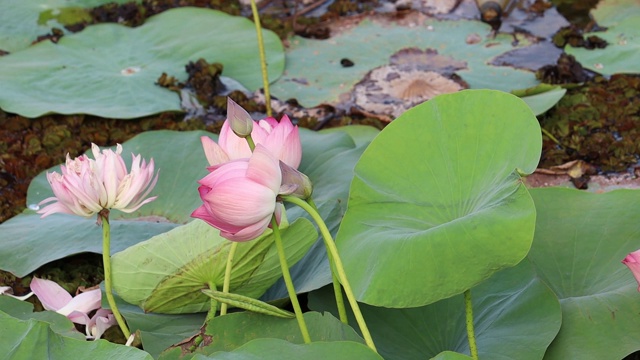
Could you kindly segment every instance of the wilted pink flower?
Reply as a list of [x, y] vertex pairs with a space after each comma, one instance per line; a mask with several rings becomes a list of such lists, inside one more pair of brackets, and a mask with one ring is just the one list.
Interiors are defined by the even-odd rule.
[[57, 212], [89, 217], [105, 209], [116, 209], [129, 213], [154, 200], [156, 197], [146, 198], [157, 182], [157, 175], [154, 179], [154, 163], [152, 158], [148, 164], [138, 155], [132, 155], [133, 159], [130, 172], [127, 172], [126, 166], [121, 155], [122, 147], [119, 143], [115, 152], [109, 149], [101, 151], [97, 145], [92, 144], [92, 150], [95, 160], [83, 155], [72, 160], [67, 153], [66, 164], [61, 166], [61, 174], [54, 172], [46, 174], [55, 196], [43, 200], [39, 205], [54, 202], [37, 211], [44, 217]]
[[221, 236], [233, 241], [245, 241], [254, 239], [263, 233], [269, 225], [272, 215], [281, 208], [276, 205], [276, 199], [281, 183], [282, 177], [278, 161], [263, 145], [258, 144], [250, 158], [240, 159], [227, 162], [213, 168], [212, 172], [199, 181], [199, 193], [204, 204], [195, 210], [190, 216], [203, 220], [221, 231]]
[[[626, 265], [631, 271], [634, 276], [640, 285], [640, 249], [636, 251], [628, 254], [621, 262]], [[640, 291], [640, 286], [639, 286], [637, 291]]]
[[[38, 298], [46, 310], [54, 311], [69, 318], [72, 322], [85, 325], [87, 337], [96, 339], [100, 337], [106, 329], [116, 324], [116, 320], [111, 311], [105, 309], [101, 309], [101, 289], [96, 289], [84, 292], [72, 297], [66, 290], [56, 283], [52, 281], [34, 277], [30, 283], [30, 287], [32, 291]], [[94, 310], [97, 310], [93, 317], [89, 318], [88, 314]]]
[[[274, 117], [270, 117], [253, 124], [251, 136], [255, 144], [261, 144], [279, 160], [292, 167], [297, 169], [301, 161], [302, 151], [298, 127], [293, 125], [288, 117], [284, 115], [279, 123]], [[232, 107], [228, 110], [227, 121], [223, 124], [217, 145], [211, 138], [204, 136], [201, 139], [207, 160], [212, 167], [231, 160], [246, 158], [251, 157], [251, 151], [246, 140], [236, 135], [232, 130], [229, 123], [229, 117], [238, 118], [238, 110]]]

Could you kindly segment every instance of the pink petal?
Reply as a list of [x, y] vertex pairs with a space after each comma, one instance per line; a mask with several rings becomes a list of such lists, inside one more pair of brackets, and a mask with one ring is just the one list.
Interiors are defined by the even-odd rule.
[[202, 136], [200, 139], [204, 150], [206, 159], [211, 166], [213, 166], [224, 163], [230, 160], [226, 152], [214, 141], [210, 138], [206, 136]]
[[63, 288], [55, 282], [49, 280], [33, 277], [30, 284], [30, 288], [38, 298], [46, 310], [56, 311], [62, 308], [72, 300], [72, 296]]
[[[229, 125], [228, 121], [225, 121], [221, 129], [219, 137], [218, 144], [225, 152], [228, 156], [230, 160], [233, 160], [245, 158], [249, 158], [251, 155], [251, 151], [247, 142], [244, 138], [241, 138], [234, 134]], [[252, 136], [253, 138], [253, 131]]]
[[99, 309], [96, 313], [87, 324], [86, 329], [87, 335], [94, 338], [95, 340], [99, 339], [106, 330], [111, 327], [117, 324], [115, 317], [110, 310], [103, 309]]
[[70, 314], [75, 311], [87, 314], [92, 311], [101, 307], [101, 289], [95, 289], [77, 295], [69, 302], [63, 307], [56, 311], [61, 314], [66, 316]]
[[234, 233], [227, 232], [221, 231], [220, 235], [229, 240], [239, 242], [247, 241], [255, 239], [264, 233], [268, 226], [272, 218], [268, 217], [262, 221], [254, 224], [250, 226], [246, 227], [239, 231]]
[[214, 227], [216, 227], [217, 219], [211, 216], [211, 215], [207, 210], [204, 204], [192, 212], [190, 216], [194, 218], [197, 218], [202, 220], [206, 222], [210, 225]]
[[[210, 212], [212, 213], [226, 224], [242, 227], [248, 226], [260, 221], [274, 212], [276, 193], [262, 185], [256, 183], [247, 179], [232, 179], [221, 183], [208, 194], [205, 200], [210, 207]], [[222, 224], [219, 228], [226, 228]]]
[[[628, 267], [632, 273], [638, 283], [640, 284], [640, 250], [631, 253], [626, 256], [621, 262]], [[640, 291], [640, 285], [637, 290]]]
[[69, 314], [65, 316], [74, 323], [79, 324], [85, 325], [89, 323], [90, 320], [87, 314], [80, 311], [73, 311]]
[[259, 184], [263, 185], [270, 189], [277, 194], [282, 181], [282, 176], [278, 160], [262, 145], [257, 144], [253, 154], [249, 161], [248, 167], [246, 173], [246, 177], [254, 181]]

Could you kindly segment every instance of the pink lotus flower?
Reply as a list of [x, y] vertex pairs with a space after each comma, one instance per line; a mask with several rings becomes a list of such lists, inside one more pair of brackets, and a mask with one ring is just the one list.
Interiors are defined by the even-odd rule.
[[[33, 292], [39, 299], [45, 309], [54, 311], [69, 318], [72, 322], [86, 326], [86, 334], [88, 338], [98, 339], [108, 328], [116, 324], [116, 321], [111, 311], [105, 309], [101, 309], [101, 289], [90, 290], [79, 294], [73, 297], [63, 288], [53, 281], [38, 278], [34, 277], [30, 283], [30, 287]], [[94, 310], [97, 310], [93, 317], [89, 318], [88, 314]]]
[[154, 200], [156, 197], [145, 198], [157, 183], [157, 175], [154, 179], [154, 165], [153, 158], [148, 164], [138, 156], [132, 154], [133, 159], [130, 173], [128, 171], [121, 155], [122, 147], [119, 143], [115, 152], [109, 149], [101, 151], [97, 145], [92, 144], [92, 150], [95, 160], [83, 155], [72, 160], [67, 153], [66, 164], [61, 166], [61, 174], [54, 172], [46, 174], [55, 196], [43, 200], [40, 205], [54, 202], [37, 211], [44, 217], [57, 212], [89, 217], [105, 209], [116, 209], [129, 213]]
[[[301, 161], [302, 151], [298, 127], [293, 125], [288, 117], [284, 115], [280, 122], [271, 117], [255, 122], [252, 127], [251, 136], [255, 144], [261, 144], [278, 159], [290, 166], [297, 169]], [[246, 140], [236, 135], [231, 128], [230, 119], [239, 123], [245, 118], [245, 111], [231, 100], [234, 105], [228, 105], [227, 121], [223, 124], [217, 145], [211, 138], [204, 136], [200, 138], [208, 161], [211, 166], [215, 166], [233, 160], [251, 157], [251, 151]]]
[[[626, 265], [631, 271], [634, 276], [640, 285], [640, 249], [636, 251], [628, 254], [621, 262]], [[639, 286], [637, 291], [640, 291], [640, 286]]]
[[233, 241], [245, 241], [254, 239], [263, 233], [270, 223], [272, 215], [281, 208], [276, 205], [276, 198], [281, 184], [282, 178], [278, 160], [262, 145], [258, 144], [250, 158], [234, 160], [211, 168], [212, 172], [199, 181], [199, 193], [204, 204], [195, 210], [190, 216], [203, 220], [221, 231], [221, 236]]

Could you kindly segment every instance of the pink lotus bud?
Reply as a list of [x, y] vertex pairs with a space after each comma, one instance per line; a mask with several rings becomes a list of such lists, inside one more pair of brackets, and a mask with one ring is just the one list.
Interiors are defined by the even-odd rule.
[[89, 217], [105, 209], [116, 209], [129, 213], [135, 211], [143, 205], [156, 199], [156, 197], [146, 198], [157, 182], [157, 174], [154, 178], [154, 163], [152, 158], [148, 164], [138, 156], [132, 154], [133, 160], [129, 173], [121, 155], [122, 147], [119, 143], [115, 152], [109, 149], [100, 150], [97, 145], [92, 144], [92, 150], [95, 160], [83, 155], [72, 160], [67, 153], [66, 164], [61, 166], [61, 174], [54, 172], [46, 174], [55, 196], [41, 201], [39, 205], [54, 202], [37, 211], [44, 217], [57, 212]]
[[[621, 262], [626, 265], [631, 271], [637, 282], [640, 284], [640, 250], [636, 251], [628, 254]], [[640, 285], [637, 290], [640, 291]]]
[[312, 194], [313, 188], [310, 179], [304, 174], [280, 161], [280, 167], [282, 174], [282, 183], [280, 187], [279, 195], [291, 195], [304, 200], [308, 199]]
[[258, 144], [251, 157], [227, 162], [213, 168], [210, 174], [199, 181], [199, 191], [203, 204], [190, 215], [203, 220], [212, 226], [220, 230], [221, 236], [233, 241], [246, 241], [254, 239], [261, 235], [267, 228], [276, 209], [276, 198], [282, 181], [282, 177], [278, 161], [263, 145]]
[[241, 138], [245, 138], [251, 135], [253, 127], [253, 121], [249, 113], [229, 97], [227, 99], [227, 120], [232, 130], [237, 136]]
[[[279, 160], [296, 169], [300, 164], [302, 153], [298, 127], [293, 125], [288, 117], [284, 115], [280, 122], [271, 117], [258, 121], [257, 124], [252, 124], [251, 136], [255, 144], [261, 144]], [[228, 118], [223, 125], [220, 134], [219, 139], [217, 144], [210, 139], [201, 139], [207, 160], [211, 166], [215, 166], [227, 161], [251, 157], [251, 151], [246, 140], [235, 134], [231, 124], [231, 114], [228, 114]], [[244, 115], [235, 115], [233, 117], [242, 119]], [[236, 114], [240, 111], [233, 110], [234, 114]]]

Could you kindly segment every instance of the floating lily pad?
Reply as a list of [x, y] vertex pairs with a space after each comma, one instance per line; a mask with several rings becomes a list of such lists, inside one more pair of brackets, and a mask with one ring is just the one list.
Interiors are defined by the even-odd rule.
[[[62, 25], [54, 19], [55, 15], [52, 13], [59, 13], [61, 8], [70, 7], [81, 7], [88, 8], [111, 2], [122, 3], [130, 0], [4, 0], [0, 17], [0, 50], [14, 52], [28, 47], [40, 35], [44, 35], [50, 32], [52, 27], [56, 27], [64, 31]], [[50, 19], [45, 19], [40, 16], [46, 13], [50, 14]]]
[[[295, 98], [304, 106], [310, 107], [322, 103], [330, 103], [335, 104], [343, 100], [340, 96], [351, 91], [352, 87], [374, 68], [390, 63], [390, 56], [405, 48], [433, 49], [442, 55], [450, 56], [457, 61], [467, 62], [466, 68], [455, 72], [473, 88], [486, 88], [508, 91], [518, 88], [528, 87], [538, 84], [533, 73], [508, 67], [502, 67], [487, 65], [492, 58], [507, 51], [514, 49], [512, 36], [500, 33], [494, 40], [485, 37], [490, 31], [489, 25], [476, 21], [465, 20], [453, 21], [440, 21], [432, 20], [418, 20], [405, 25], [393, 22], [374, 21], [364, 20], [356, 26], [326, 40], [316, 40], [294, 37], [291, 41], [291, 46], [287, 51], [287, 73], [272, 85], [272, 92], [281, 99]], [[345, 67], [340, 63], [344, 59], [350, 60], [354, 66]], [[476, 35], [480, 42], [468, 42], [467, 37]]]
[[524, 102], [513, 95], [491, 90], [466, 90], [457, 93], [442, 95], [409, 110], [384, 129], [367, 148], [358, 162], [350, 189], [348, 207], [337, 236], [336, 242], [345, 264], [345, 270], [358, 300], [371, 305], [400, 308], [421, 306], [461, 293], [491, 276], [494, 272], [517, 264], [525, 257], [531, 245], [535, 223], [535, 206], [518, 174], [534, 172], [539, 160], [541, 148], [541, 132], [536, 118]]
[[584, 48], [576, 48], [568, 46], [564, 49], [567, 53], [573, 55], [584, 67], [596, 72], [606, 75], [612, 75], [618, 73], [640, 73], [640, 63], [638, 60], [638, 54], [640, 50], [640, 15], [626, 18], [616, 25], [608, 28], [605, 32], [587, 33], [585, 36], [595, 35], [605, 40], [609, 43], [606, 48], [589, 50]]
[[[213, 10], [188, 7], [173, 9], [151, 17], [141, 27], [131, 28], [115, 24], [101, 24], [88, 27], [79, 33], [63, 37], [57, 44], [44, 42], [24, 50], [0, 58], [0, 108], [27, 117], [35, 117], [49, 113], [73, 114], [82, 113], [112, 118], [133, 118], [166, 111], [181, 111], [179, 95], [154, 84], [163, 72], [185, 82], [187, 75], [183, 67], [189, 62], [203, 58], [210, 62], [218, 62], [224, 65], [223, 75], [234, 79], [253, 91], [262, 86], [258, 50], [254, 24], [246, 18], [232, 16]], [[265, 30], [264, 37], [270, 79], [276, 80], [284, 70], [284, 58], [282, 44], [275, 33]]]

